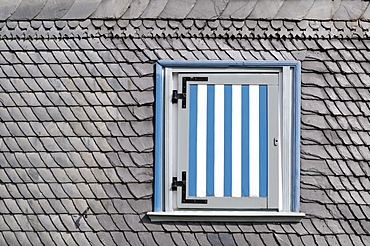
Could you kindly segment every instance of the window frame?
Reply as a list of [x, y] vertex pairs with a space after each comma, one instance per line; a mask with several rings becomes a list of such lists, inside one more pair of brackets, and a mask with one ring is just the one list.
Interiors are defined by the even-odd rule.
[[[148, 214], [152, 221], [178, 220], [197, 221], [213, 220], [214, 219], [226, 221], [298, 221], [305, 215], [299, 211], [300, 139], [300, 62], [294, 61], [172, 61], [160, 60], [156, 64], [155, 99], [155, 133], [154, 176], [154, 212], [149, 212]], [[287, 204], [280, 205], [279, 211], [265, 211], [261, 210], [247, 211], [200, 211], [195, 210], [187, 211], [175, 211], [169, 207], [168, 195], [164, 188], [169, 188], [168, 177], [164, 176], [166, 158], [164, 153], [166, 149], [165, 144], [165, 127], [168, 123], [166, 118], [164, 97], [166, 93], [165, 81], [170, 79], [174, 72], [184, 71], [195, 72], [200, 70], [205, 71], [217, 71], [221, 70], [226, 71], [232, 70], [249, 71], [254, 69], [263, 71], [263, 69], [280, 69], [281, 73], [279, 79], [279, 83], [290, 85], [278, 90], [282, 99], [280, 117], [282, 117], [281, 125], [286, 125], [284, 131], [283, 126], [280, 127], [282, 132], [287, 131], [291, 133], [279, 136], [280, 146], [284, 146], [288, 142], [291, 147], [286, 150], [280, 150], [280, 152], [285, 151], [281, 158], [290, 158], [290, 160], [282, 160], [291, 163], [290, 167], [279, 166], [280, 172], [287, 172], [288, 178], [282, 179], [282, 186], [289, 188], [289, 191], [282, 190], [282, 193], [289, 197]], [[289, 94], [290, 100], [285, 100], [285, 93]], [[285, 199], [280, 198], [282, 204]], [[291, 113], [284, 113], [284, 111], [290, 111]], [[293, 127], [291, 132], [288, 127]]]

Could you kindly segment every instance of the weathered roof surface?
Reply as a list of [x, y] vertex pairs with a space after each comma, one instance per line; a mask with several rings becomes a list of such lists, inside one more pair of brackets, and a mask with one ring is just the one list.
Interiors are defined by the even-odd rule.
[[[221, 35], [214, 39], [188, 36], [179, 38], [164, 35], [144, 37], [108, 37], [13, 39], [2, 36], [0, 42], [0, 245], [61, 245], [303, 245], [370, 245], [370, 194], [369, 136], [370, 94], [370, 39], [361, 39], [275, 38], [258, 37], [254, 38], [230, 38]], [[302, 60], [301, 211], [308, 215], [299, 223], [189, 223], [185, 222], [167, 223], [151, 223], [145, 213], [152, 210], [153, 152], [153, 105], [154, 63], [159, 59], [187, 60]], [[53, 22], [39, 22], [46, 28], [56, 28]], [[34, 33], [42, 29], [29, 29]], [[172, 25], [166, 21], [163, 25]], [[134, 27], [136, 22], [129, 22]]]
[[334, 20], [355, 20], [359, 19], [366, 20], [370, 20], [370, 12], [369, 1], [361, 0], [289, 0], [247, 0], [243, 1], [225, 0], [147, 0], [143, 1], [139, 0], [35, 0], [31, 1], [27, 0], [1, 0], [0, 21], [9, 20], [29, 20], [33, 19], [44, 20], [75, 19], [85, 19], [89, 18], [96, 19], [135, 19], [139, 18], [172, 19], [259, 19], [287, 19], [296, 20], [305, 19]]

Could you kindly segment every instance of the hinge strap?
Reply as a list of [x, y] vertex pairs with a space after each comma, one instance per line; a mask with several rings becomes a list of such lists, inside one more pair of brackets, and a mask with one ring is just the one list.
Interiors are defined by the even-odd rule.
[[183, 77], [182, 80], [182, 93], [178, 93], [178, 90], [173, 90], [172, 99], [172, 103], [177, 103], [180, 98], [182, 101], [182, 108], [186, 108], [186, 101], [187, 87], [186, 82], [189, 81], [208, 81], [208, 77]]
[[177, 178], [178, 177], [173, 177], [173, 181], [171, 185], [171, 189], [174, 191], [177, 191], [177, 187], [181, 187], [182, 189], [181, 193], [182, 201], [180, 202], [185, 203], [195, 203], [202, 204], [206, 204], [209, 202], [205, 199], [187, 199], [186, 196], [186, 173], [184, 170], [182, 173], [182, 181], [178, 181]]

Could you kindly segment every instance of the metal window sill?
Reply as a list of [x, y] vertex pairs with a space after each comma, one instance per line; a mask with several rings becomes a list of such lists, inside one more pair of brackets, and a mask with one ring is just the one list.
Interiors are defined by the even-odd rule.
[[305, 215], [305, 213], [295, 212], [279, 212], [257, 211], [245, 211], [241, 212], [237, 211], [178, 211], [174, 212], [148, 212], [147, 214], [152, 222], [163, 221], [201, 221], [236, 222], [291, 222], [295, 223], [299, 222]]

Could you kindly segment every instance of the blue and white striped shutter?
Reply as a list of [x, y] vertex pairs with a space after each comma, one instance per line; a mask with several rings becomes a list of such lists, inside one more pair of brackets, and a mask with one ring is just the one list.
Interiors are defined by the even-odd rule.
[[185, 76], [207, 77], [207, 81], [188, 81], [186, 86], [187, 94], [185, 110], [179, 105], [179, 131], [184, 130], [179, 141], [179, 172], [187, 171], [187, 197], [191, 199], [207, 199], [207, 204], [183, 204], [179, 207], [203, 206], [209, 208], [219, 207], [254, 208], [268, 207], [268, 198], [271, 192], [278, 192], [276, 187], [278, 178], [278, 154], [277, 147], [273, 145], [278, 136], [278, 121], [277, 116], [278, 106], [278, 74], [263, 75], [248, 73], [250, 74], [194, 74]]

